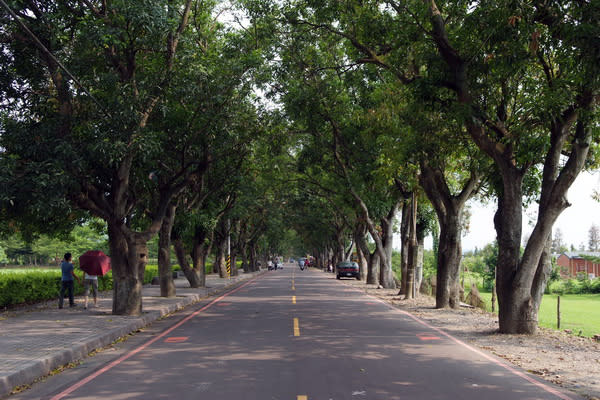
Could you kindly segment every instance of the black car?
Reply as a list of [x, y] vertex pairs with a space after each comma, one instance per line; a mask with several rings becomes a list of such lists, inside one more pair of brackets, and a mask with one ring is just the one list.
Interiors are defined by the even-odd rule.
[[337, 264], [336, 269], [336, 279], [340, 279], [343, 277], [353, 277], [360, 280], [360, 275], [358, 263], [354, 262], [344, 261], [346, 262], [341, 262]]

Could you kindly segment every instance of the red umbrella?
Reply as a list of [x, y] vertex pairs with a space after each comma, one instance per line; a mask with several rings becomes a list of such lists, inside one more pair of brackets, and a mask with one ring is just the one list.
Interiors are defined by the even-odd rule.
[[89, 274], [90, 275], [105, 275], [111, 268], [111, 263], [110, 258], [101, 251], [97, 250], [86, 251], [83, 255], [82, 254], [79, 258], [80, 269]]

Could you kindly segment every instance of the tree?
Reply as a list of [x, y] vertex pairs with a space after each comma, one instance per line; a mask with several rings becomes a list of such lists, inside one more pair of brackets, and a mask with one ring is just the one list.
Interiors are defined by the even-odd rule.
[[[204, 286], [204, 251], [214, 248], [206, 244], [207, 235], [217, 239], [214, 247], [222, 250], [226, 238], [230, 232], [223, 232], [226, 236], [214, 235], [214, 229], [222, 222], [220, 218], [232, 207], [238, 191], [238, 187], [243, 180], [243, 165], [256, 141], [265, 133], [260, 127], [259, 110], [252, 100], [255, 78], [263, 68], [265, 62], [260, 41], [255, 28], [236, 31], [228, 30], [219, 24], [209, 25], [193, 22], [194, 32], [197, 41], [203, 43], [203, 50], [199, 55], [195, 47], [186, 50], [183, 59], [191, 58], [196, 61], [180, 68], [186, 71], [178, 75], [178, 90], [171, 94], [165, 107], [173, 107], [172, 119], [163, 119], [164, 129], [173, 132], [173, 159], [194, 159], [204, 166], [187, 188], [174, 198], [161, 228], [160, 235], [159, 271], [161, 286], [161, 295], [170, 296], [175, 294], [169, 259], [172, 235], [177, 240], [178, 256], [183, 271], [192, 287]], [[192, 256], [193, 268], [187, 264], [186, 252]], [[189, 138], [183, 147], [178, 145], [181, 137]], [[200, 219], [190, 218], [190, 214], [204, 214]], [[224, 268], [224, 260], [221, 256], [217, 264]], [[206, 215], [208, 210], [217, 212], [217, 215]], [[194, 135], [179, 133], [180, 131], [195, 132]], [[193, 230], [195, 234], [183, 233], [186, 229]], [[228, 204], [222, 212], [215, 211], [222, 208], [222, 204]], [[198, 222], [196, 227], [189, 226], [191, 222]], [[171, 231], [177, 225], [175, 236]], [[195, 85], [185, 85], [191, 81]]]
[[[537, 327], [537, 313], [550, 268], [548, 244], [553, 223], [561, 212], [569, 205], [565, 196], [576, 176], [586, 165], [594, 126], [598, 122], [596, 113], [599, 85], [598, 50], [589, 38], [598, 35], [598, 9], [590, 3], [572, 2], [565, 4], [534, 2], [529, 9], [506, 3], [482, 2], [466, 7], [451, 2], [441, 7], [433, 0], [420, 3], [401, 3], [386, 1], [364, 4], [357, 2], [354, 7], [328, 1], [310, 26], [340, 35], [356, 50], [355, 62], [373, 64], [393, 75], [401, 84], [432, 90], [443, 88], [450, 94], [445, 112], [450, 118], [459, 118], [473, 142], [494, 161], [496, 181], [492, 183], [499, 200], [495, 220], [499, 249], [497, 274], [499, 303], [500, 331], [507, 333], [533, 333]], [[540, 190], [538, 218], [524, 253], [520, 256], [522, 207], [524, 199]], [[302, 16], [312, 16], [309, 9], [302, 9]], [[478, 35], [481, 30], [488, 31], [490, 35]], [[336, 23], [326, 20], [333, 15]], [[567, 14], [575, 18], [562, 18]]]
[[[42, 215], [55, 214], [55, 209], [38, 207], [43, 197], [21, 198], [25, 193], [45, 192], [39, 188], [53, 188], [44, 193], [59, 207], [84, 211], [107, 222], [113, 270], [113, 314], [141, 314], [141, 285], [147, 254], [146, 243], [159, 230], [171, 199], [184, 188], [197, 171], [196, 160], [180, 163], [173, 169], [159, 170], [163, 143], [167, 136], [160, 128], [161, 102], [169, 91], [177, 73], [177, 52], [181, 44], [190, 45], [186, 38], [193, 0], [163, 3], [139, 1], [119, 1], [107, 3], [32, 1], [15, 10], [18, 17], [37, 35], [38, 42], [11, 17], [3, 13], [2, 53], [10, 57], [6, 66], [11, 84], [3, 90], [3, 116], [1, 145], [4, 150], [1, 161], [10, 167], [3, 171], [8, 180], [31, 189], [10, 192], [9, 204], [24, 204], [30, 209], [40, 209]], [[194, 12], [207, 13], [211, 8], [194, 7]], [[59, 217], [68, 220], [63, 212]]]
[[[396, 62], [414, 62], [406, 68], [412, 68], [408, 75], [400, 75], [397, 66], [387, 61], [385, 51], [380, 58], [378, 52], [381, 48], [391, 52], [395, 44], [390, 42], [391, 37], [404, 38], [407, 34], [391, 24], [391, 7], [384, 2], [378, 7], [357, 2], [353, 7], [343, 6], [336, 2], [327, 2], [318, 13], [313, 13], [307, 2], [297, 1], [293, 10], [285, 9], [285, 15], [292, 26], [314, 32], [316, 27], [331, 54], [333, 45], [338, 39], [346, 40], [352, 46], [345, 46], [345, 56], [323, 62], [321, 69], [336, 71], [338, 75], [352, 71], [372, 79], [372, 70], [363, 64], [373, 64], [391, 73], [377, 76], [386, 83], [373, 90], [380, 97], [386, 99], [378, 104], [369, 104], [369, 122], [379, 128], [378, 139], [383, 143], [385, 158], [380, 157], [379, 162], [392, 164], [384, 167], [388, 170], [388, 178], [403, 182], [405, 188], [415, 184], [418, 179], [438, 212], [442, 229], [440, 258], [437, 303], [439, 307], [458, 306], [458, 270], [461, 254], [460, 216], [466, 200], [476, 192], [482, 170], [487, 170], [478, 162], [471, 163], [452, 160], [462, 149], [470, 147], [470, 152], [463, 156], [463, 160], [481, 160], [481, 156], [471, 143], [463, 146], [465, 133], [458, 119], [454, 121], [443, 116], [447, 95], [447, 89], [435, 90], [418, 86], [413, 90], [406, 87], [414, 81], [414, 70], [419, 68], [414, 57], [393, 57]], [[414, 35], [407, 39], [417, 48], [421, 45], [413, 40]], [[382, 21], [388, 23], [385, 33], [381, 31]], [[421, 171], [418, 175], [414, 170], [420, 162]], [[464, 174], [458, 179], [450, 178], [459, 174]], [[315, 58], [313, 53], [309, 56], [313, 63]], [[405, 168], [405, 176], [398, 168]], [[412, 175], [407, 171], [413, 168]], [[311, 43], [320, 39], [311, 39]], [[458, 180], [463, 186], [457, 185]]]
[[58, 265], [64, 253], [69, 252], [73, 253], [74, 258], [88, 250], [100, 250], [107, 251], [107, 247], [106, 226], [101, 220], [92, 220], [86, 222], [81, 225], [75, 226], [71, 232], [51, 235], [44, 234], [31, 236], [28, 234], [24, 237], [18, 232], [8, 236], [0, 241], [0, 248], [6, 249], [7, 253], [11, 255], [13, 262], [18, 264], [41, 265]]
[[564, 241], [562, 230], [559, 228], [554, 229], [554, 234], [552, 242], [552, 252], [555, 254], [566, 252], [568, 249]]
[[589, 229], [588, 232], [588, 247], [589, 251], [599, 251], [600, 249], [600, 229], [596, 224], [592, 224]]
[[[342, 185], [346, 194], [353, 202], [361, 223], [369, 233], [375, 245], [374, 257], [369, 257], [370, 264], [368, 278], [368, 283], [379, 283], [385, 287], [395, 287], [391, 266], [392, 222], [399, 209], [400, 202], [404, 195], [394, 180], [386, 179], [381, 171], [383, 153], [385, 130], [381, 129], [381, 124], [373, 124], [377, 116], [370, 117], [384, 97], [373, 89], [382, 83], [372, 71], [342, 67], [344, 55], [342, 46], [339, 42], [316, 36], [309, 29], [299, 29], [294, 35], [286, 49], [283, 58], [286, 67], [279, 81], [287, 113], [297, 122], [299, 129], [311, 135], [312, 143], [303, 143], [303, 152], [315, 154], [311, 157], [321, 164], [337, 179], [338, 185]], [[377, 265], [381, 266], [377, 274], [373, 268]]]
[[481, 254], [485, 267], [482, 275], [484, 282], [484, 286], [491, 290], [496, 280], [496, 270], [498, 254], [498, 245], [496, 241], [494, 242], [485, 246], [482, 250]]
[[[530, 10], [501, 8], [494, 14], [486, 7], [477, 12], [454, 16], [461, 20], [461, 27], [445, 20], [435, 1], [429, 1], [429, 13], [433, 39], [444, 62], [458, 103], [470, 109], [465, 125], [474, 142], [495, 161], [501, 180], [497, 187], [499, 206], [495, 219], [499, 247], [497, 279], [500, 313], [500, 331], [508, 333], [533, 333], [537, 327], [537, 312], [550, 270], [548, 244], [553, 223], [561, 212], [569, 205], [565, 198], [568, 189], [585, 164], [590, 146], [599, 72], [584, 31], [593, 27], [598, 15], [589, 5], [571, 3], [568, 12], [579, 16], [582, 23], [562, 20], [559, 15], [564, 11], [542, 2], [536, 2]], [[475, 67], [472, 50], [452, 43], [449, 33], [458, 34], [469, 24], [480, 25], [484, 19], [489, 26], [509, 26], [504, 36], [488, 42], [487, 51], [478, 53], [482, 62]], [[542, 165], [538, 218], [522, 257], [520, 251], [522, 205], [529, 181], [537, 172], [533, 165]], [[510, 101], [543, 103], [548, 105], [536, 110], [507, 108]], [[508, 52], [513, 56], [509, 59], [492, 58], [492, 69], [488, 68], [485, 53], [493, 56]], [[487, 87], [481, 90], [472, 79], [486, 74]], [[545, 144], [543, 152], [539, 153], [530, 147], [543, 140]], [[579, 60], [581, 69], [570, 68], [573, 57]], [[572, 85], [568, 91], [554, 89], [568, 82]], [[481, 103], [475, 98], [484, 95], [488, 103]], [[567, 163], [559, 161], [567, 153]], [[537, 124], [541, 119], [549, 122], [543, 125]], [[515, 67], [521, 72], [514, 76]], [[540, 91], [540, 83], [545, 90]]]

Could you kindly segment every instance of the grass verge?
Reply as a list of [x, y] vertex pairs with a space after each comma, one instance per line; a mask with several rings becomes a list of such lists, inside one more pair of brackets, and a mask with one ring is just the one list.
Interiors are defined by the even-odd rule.
[[[561, 330], [567, 329], [572, 330], [573, 334], [590, 337], [600, 333], [600, 294], [579, 294], [577, 295], [561, 295]], [[558, 295], [552, 294], [548, 294], [543, 297], [538, 316], [539, 326], [545, 327], [553, 329], [557, 329], [557, 299]], [[481, 296], [486, 303], [487, 310], [491, 312], [491, 293], [487, 292], [480, 292]]]

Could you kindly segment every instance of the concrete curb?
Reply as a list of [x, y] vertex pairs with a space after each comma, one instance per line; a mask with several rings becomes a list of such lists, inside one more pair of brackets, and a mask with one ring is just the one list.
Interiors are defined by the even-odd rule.
[[217, 288], [209, 288], [202, 294], [186, 294], [174, 303], [160, 306], [158, 310], [151, 311], [121, 326], [86, 337], [83, 341], [75, 342], [70, 349], [56, 352], [45, 357], [33, 360], [25, 367], [9, 375], [0, 377], [0, 398], [3, 398], [11, 393], [16, 387], [33, 383], [37, 379], [47, 375], [56, 368], [85, 358], [93, 351], [109, 345], [118, 339], [147, 326], [153, 322], [168, 314], [172, 313], [222, 292], [241, 282], [253, 279], [265, 273], [265, 270], [255, 273], [238, 275], [229, 283]]

